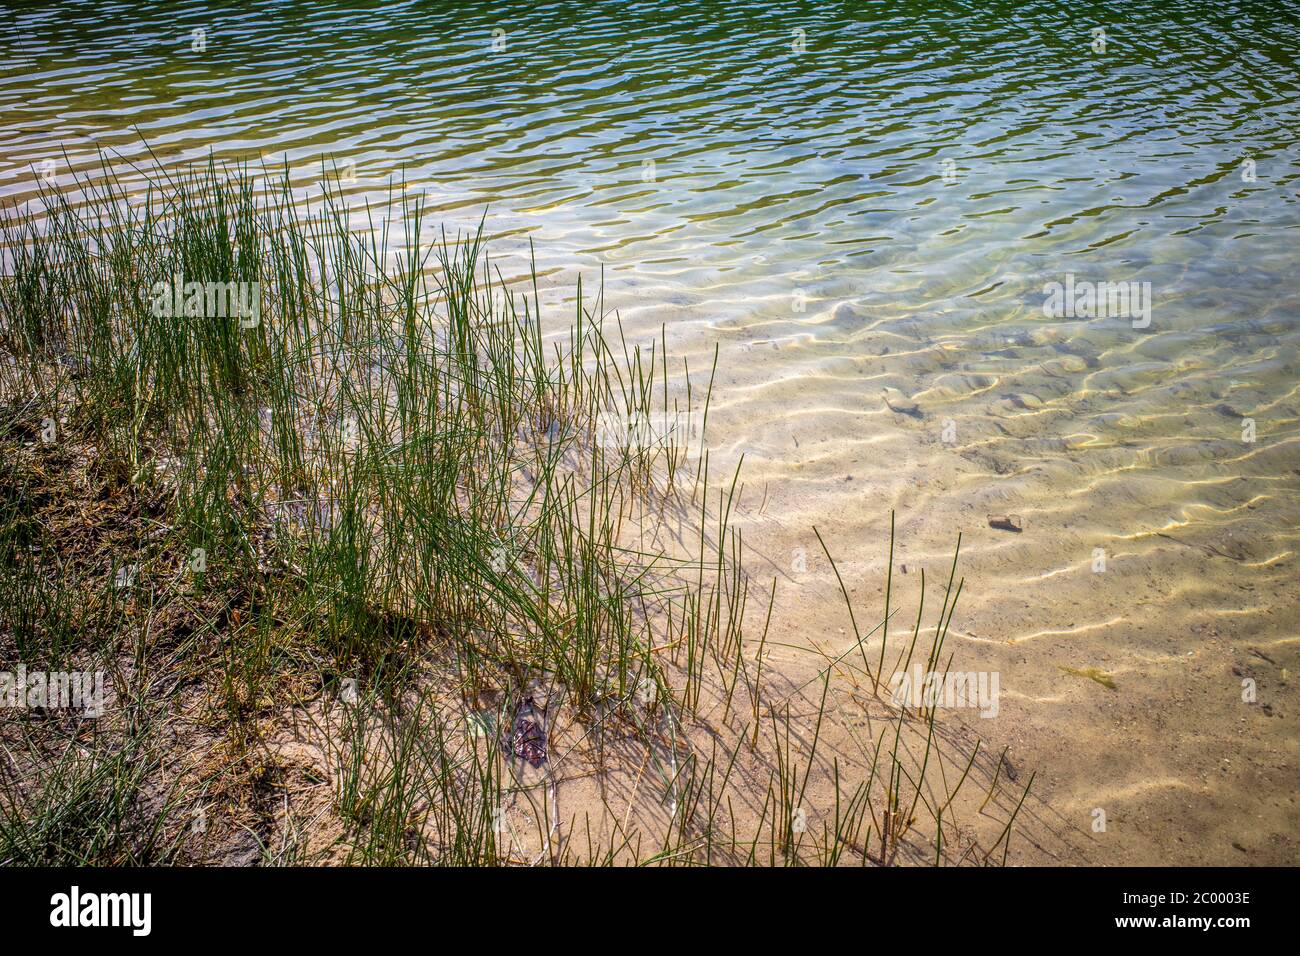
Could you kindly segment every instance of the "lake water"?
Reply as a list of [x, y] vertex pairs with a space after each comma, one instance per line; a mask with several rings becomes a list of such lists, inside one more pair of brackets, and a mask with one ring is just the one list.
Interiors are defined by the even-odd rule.
[[[34, 198], [40, 175], [62, 184], [108, 149], [118, 164], [146, 161], [145, 140], [162, 162], [255, 156], [288, 163], [299, 186], [317, 181], [326, 155], [358, 197], [380, 197], [395, 178], [428, 197], [432, 222], [469, 230], [482, 218], [506, 274], [524, 275], [533, 242], [547, 302], [570, 303], [578, 275], [597, 284], [638, 341], [665, 329], [670, 351], [705, 370], [721, 346], [710, 440], [720, 467], [745, 455], [742, 520], [755, 574], [780, 580], [782, 640], [846, 648], [837, 587], [811, 528], [818, 527], [859, 599], [870, 606], [882, 584], [891, 509], [896, 512], [899, 561], [939, 576], [961, 531], [966, 583], [951, 640], [961, 666], [1001, 673], [1000, 716], [971, 723], [1038, 773], [1042, 817], [1078, 837], [1073, 858], [1105, 862], [1295, 862], [1300, 731], [1296, 550], [1300, 547], [1300, 150], [1300, 7], [1249, 3], [590, 3], [174, 3], [61, 3], [0, 8], [0, 196], [12, 203]], [[998, 515], [1016, 515], [1019, 532], [989, 527]], [[1104, 834], [1090, 826], [1099, 807], [1111, 822]]]

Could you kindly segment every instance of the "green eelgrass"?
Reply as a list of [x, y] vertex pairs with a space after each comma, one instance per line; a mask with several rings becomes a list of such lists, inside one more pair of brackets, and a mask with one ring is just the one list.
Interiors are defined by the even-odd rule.
[[[182, 616], [188, 637], [158, 642], [147, 627], [124, 641], [111, 630], [54, 625], [82, 583], [55, 570], [60, 556], [31, 548], [32, 505], [15, 470], [0, 501], [0, 550], [14, 561], [2, 580], [6, 633], [21, 659], [67, 656], [92, 646], [114, 665], [126, 654], [139, 674], [168, 667], [205, 684], [234, 754], [257, 748], [262, 719], [296, 703], [294, 675], [319, 674], [319, 695], [336, 695], [346, 681], [363, 691], [337, 721], [316, 726], [326, 744], [349, 863], [516, 863], [493, 814], [507, 791], [526, 792], [540, 853], [523, 862], [799, 862], [890, 861], [924, 805], [941, 833], [955, 789], [941, 803], [924, 792], [936, 732], [929, 712], [920, 767], [908, 760], [904, 710], [872, 746], [869, 775], [842, 794], [839, 757], [831, 765], [834, 819], [809, 832], [801, 809], [814, 766], [833, 665], [823, 670], [809, 752], [795, 753], [790, 697], [762, 712], [764, 667], [774, 588], [754, 654], [740, 532], [730, 525], [740, 469], [711, 486], [708, 452], [674, 430], [627, 442], [611, 436], [606, 423], [707, 418], [712, 391], [670, 372], [666, 339], [632, 346], [581, 293], [568, 327], [544, 328], [535, 271], [529, 295], [513, 292], [485, 253], [483, 232], [428, 240], [423, 200], [397, 189], [388, 204], [350, 208], [327, 170], [318, 196], [308, 198], [281, 176], [210, 163], [170, 175], [159, 166], [135, 193], [108, 168], [70, 194], [47, 191], [41, 211], [9, 210], [0, 221], [6, 280], [0, 283], [0, 392], [11, 405], [6, 427], [31, 433], [45, 422], [95, 448], [95, 479], [117, 494], [152, 493], [159, 513], [139, 521], [133, 546], [108, 557], [110, 577], [129, 565], [132, 589], [108, 588], [97, 605], [115, 620], [127, 603], [148, 620]], [[605, 834], [555, 845], [548, 793], [516, 787], [492, 733], [466, 739], [464, 718], [495, 694], [501, 716], [535, 683], [558, 687], [598, 747], [614, 722], [650, 743], [644, 769], [670, 813], [654, 835], [635, 833], [617, 820]], [[72, 775], [28, 763], [26, 780], [2, 778], [0, 858], [41, 859], [33, 848], [62, 817], [43, 795]], [[749, 724], [707, 758], [687, 742], [686, 727], [716, 681], [725, 723], [742, 682]], [[258, 284], [260, 313], [255, 324], [203, 304], [190, 315], [158, 307], [191, 284]], [[742, 761], [771, 766], [764, 802], [746, 838], [731, 803]], [[644, 529], [668, 513], [691, 515], [699, 537], [683, 555], [646, 548]], [[110, 811], [82, 814], [82, 855], [144, 863], [157, 853], [104, 849]], [[890, 578], [876, 668], [852, 619], [864, 674], [878, 691], [886, 647]], [[957, 593], [950, 580], [928, 664], [937, 664]], [[115, 771], [110, 794], [137, 790], [141, 781]], [[765, 724], [775, 744], [770, 762], [758, 744]], [[169, 829], [164, 800], [150, 832]], [[432, 688], [419, 664], [438, 662]], [[264, 858], [279, 856], [255, 833]]]

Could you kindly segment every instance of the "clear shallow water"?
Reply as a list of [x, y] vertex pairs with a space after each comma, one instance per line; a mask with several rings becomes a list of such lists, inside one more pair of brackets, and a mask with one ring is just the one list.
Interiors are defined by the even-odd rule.
[[[36, 195], [32, 166], [53, 158], [59, 183], [108, 148], [124, 162], [145, 160], [142, 136], [164, 162], [257, 155], [289, 163], [299, 185], [319, 179], [322, 155], [355, 174], [356, 195], [378, 197], [395, 176], [429, 196], [432, 225], [468, 230], [483, 216], [505, 270], [522, 275], [531, 239], [552, 301], [570, 298], [578, 274], [606, 280], [606, 299], [637, 337], [667, 326], [670, 349], [701, 369], [722, 346], [711, 431], [720, 457], [744, 455], [753, 502], [742, 514], [758, 571], [777, 574], [794, 604], [777, 626], [834, 639], [836, 590], [809, 529], [816, 523], [868, 598], [882, 572], [889, 509], [897, 510], [902, 559], [939, 573], [958, 530], [966, 533], [960, 655], [968, 664], [1002, 671], [1003, 717], [978, 727], [1045, 770], [1045, 796], [1072, 823], [1106, 800], [1145, 826], [1098, 857], [1151, 861], [1181, 833], [1209, 833], [1184, 858], [1233, 862], [1231, 841], [1281, 854], [1295, 850], [1296, 709], [1286, 674], [1298, 671], [1296, 556], [1300, 503], [1300, 252], [1300, 11], [1291, 4], [1216, 3], [1032, 4], [790, 3], [688, 4], [587, 2], [524, 4], [168, 4], [77, 3], [0, 9], [5, 71], [0, 81], [0, 197], [20, 202]], [[1130, 317], [1062, 318], [1043, 314], [1044, 284], [1077, 280], [1150, 283], [1150, 325], [1135, 329]], [[1242, 709], [1238, 671], [1256, 677], [1276, 716]], [[1115, 693], [1060, 670], [1096, 666], [1115, 676]], [[1020, 536], [989, 530], [986, 515], [1010, 512], [1026, 521]], [[1097, 26], [1107, 29], [1106, 51], [1090, 48]], [[1244, 418], [1255, 420], [1256, 441], [1242, 441]], [[193, 29], [204, 29], [205, 50], [191, 50]]]

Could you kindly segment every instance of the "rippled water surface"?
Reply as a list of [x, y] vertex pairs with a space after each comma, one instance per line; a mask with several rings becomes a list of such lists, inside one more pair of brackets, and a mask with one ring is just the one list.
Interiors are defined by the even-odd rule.
[[[20, 202], [34, 197], [42, 168], [61, 184], [106, 148], [122, 163], [145, 160], [145, 140], [162, 161], [257, 155], [288, 164], [299, 185], [318, 179], [324, 155], [344, 171], [357, 195], [381, 196], [395, 178], [429, 197], [433, 221], [453, 231], [485, 223], [506, 269], [522, 275], [530, 240], [553, 302], [570, 297], [578, 274], [598, 280], [634, 338], [665, 327], [670, 350], [705, 368], [721, 344], [712, 435], [720, 459], [744, 458], [754, 564], [794, 597], [776, 626], [822, 643], [840, 641], [836, 591], [810, 529], [816, 524], [869, 599], [881, 574], [892, 508], [903, 561], [938, 572], [961, 531], [967, 583], [955, 628], [966, 663], [1002, 671], [1003, 717], [978, 728], [1044, 769], [1045, 795], [1065, 826], [1085, 828], [1092, 807], [1117, 806], [1130, 840], [1086, 849], [1100, 860], [1233, 860], [1232, 840], [1280, 863], [1296, 851], [1297, 709], [1288, 681], [1297, 668], [1296, 540], [1300, 537], [1300, 278], [1300, 9], [1291, 3], [594, 3], [430, 3], [50, 4], [0, 7], [6, 70], [0, 82], [0, 196]], [[1138, 282], [1150, 313], [1067, 317], [1043, 312], [1047, 283]], [[1273, 713], [1241, 704], [1242, 674], [1256, 680]], [[988, 515], [1016, 513], [1024, 531], [990, 529]], [[1113, 676], [1115, 691], [1075, 675], [1093, 667]]]

